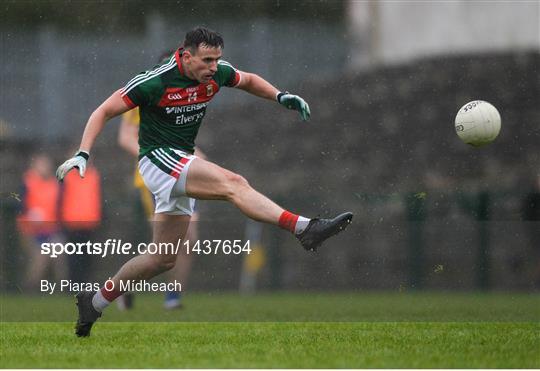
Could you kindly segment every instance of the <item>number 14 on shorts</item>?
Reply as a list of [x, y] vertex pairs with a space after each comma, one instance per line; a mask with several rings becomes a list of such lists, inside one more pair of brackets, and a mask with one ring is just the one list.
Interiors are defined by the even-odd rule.
[[250, 254], [251, 252], [251, 248], [250, 241], [234, 240], [195, 240], [197, 241], [184, 240], [183, 244], [185, 248], [186, 254], [211, 255], [215, 255], [219, 254], [230, 255], [230, 254], [239, 255], [243, 253]]

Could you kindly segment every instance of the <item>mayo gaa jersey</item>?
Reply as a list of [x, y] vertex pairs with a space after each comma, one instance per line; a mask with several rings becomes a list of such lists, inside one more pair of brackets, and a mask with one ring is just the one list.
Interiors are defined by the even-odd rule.
[[211, 80], [207, 83], [200, 83], [187, 77], [184, 73], [180, 58], [183, 49], [178, 49], [168, 61], [148, 71], [139, 74], [129, 81], [121, 91], [122, 98], [129, 107], [139, 107], [140, 114], [139, 147], [139, 158], [156, 148], [171, 148], [193, 153], [197, 134], [208, 104], [222, 86], [235, 87], [240, 81], [240, 73], [226, 61], [219, 61], [217, 71]]

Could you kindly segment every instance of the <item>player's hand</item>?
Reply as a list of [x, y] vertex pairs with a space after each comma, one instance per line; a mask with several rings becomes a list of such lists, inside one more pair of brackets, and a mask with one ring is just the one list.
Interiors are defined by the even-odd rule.
[[69, 159], [59, 166], [56, 172], [56, 176], [59, 181], [63, 181], [64, 177], [70, 170], [74, 168], [78, 168], [80, 177], [83, 178], [86, 170], [87, 161], [89, 157], [89, 153], [82, 151], [78, 151], [73, 157]]
[[286, 92], [284, 93], [280, 93], [276, 96], [279, 103], [289, 109], [293, 109], [299, 111], [303, 121], [307, 121], [310, 117], [310, 110], [309, 106], [306, 101], [299, 96], [295, 95]]

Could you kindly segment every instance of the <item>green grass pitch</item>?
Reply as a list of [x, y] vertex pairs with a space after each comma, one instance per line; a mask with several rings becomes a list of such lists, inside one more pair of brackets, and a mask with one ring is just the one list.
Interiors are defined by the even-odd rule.
[[112, 306], [95, 326], [90, 338], [80, 339], [73, 336], [73, 322], [75, 307], [72, 298], [65, 296], [45, 297], [2, 296], [0, 308], [1, 321], [1, 363], [3, 368], [540, 368], [540, 296], [531, 294], [403, 293], [267, 293], [246, 297], [226, 294], [191, 294], [186, 297], [186, 308], [178, 311], [166, 311], [161, 308], [161, 297], [156, 295], [141, 295], [136, 297], [136, 309], [124, 314]]

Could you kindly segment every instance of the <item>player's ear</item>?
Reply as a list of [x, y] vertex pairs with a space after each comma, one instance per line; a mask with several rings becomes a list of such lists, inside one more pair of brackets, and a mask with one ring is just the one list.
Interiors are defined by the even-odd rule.
[[191, 51], [190, 53], [189, 49], [185, 49], [187, 50], [184, 50], [181, 56], [183, 62], [188, 62], [191, 60], [192, 56]]

